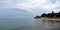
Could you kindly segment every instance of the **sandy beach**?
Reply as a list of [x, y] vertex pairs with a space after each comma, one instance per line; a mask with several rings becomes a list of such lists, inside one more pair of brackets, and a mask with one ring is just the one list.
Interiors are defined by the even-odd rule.
[[60, 18], [39, 18], [37, 19], [44, 20], [51, 20], [56, 21], [60, 21]]

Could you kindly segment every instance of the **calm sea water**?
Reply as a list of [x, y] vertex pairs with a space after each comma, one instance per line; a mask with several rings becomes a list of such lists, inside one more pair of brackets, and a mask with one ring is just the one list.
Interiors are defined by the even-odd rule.
[[53, 21], [41, 20], [37, 20], [29, 18], [4, 18], [2, 19], [1, 17], [0, 22], [0, 30], [60, 30], [60, 22]]

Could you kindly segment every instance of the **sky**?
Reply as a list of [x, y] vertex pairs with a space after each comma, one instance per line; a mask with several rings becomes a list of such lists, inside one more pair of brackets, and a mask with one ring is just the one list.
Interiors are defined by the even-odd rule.
[[0, 0], [0, 18], [17, 18], [26, 17], [24, 18], [28, 17], [32, 17], [37, 15], [41, 15], [43, 13], [48, 13], [54, 11], [55, 12], [59, 12], [60, 10], [60, 0]]

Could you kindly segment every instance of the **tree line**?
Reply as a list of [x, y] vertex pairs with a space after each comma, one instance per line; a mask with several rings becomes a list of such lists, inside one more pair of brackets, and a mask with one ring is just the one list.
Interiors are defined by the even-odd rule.
[[56, 13], [55, 14], [53, 10], [52, 13], [47, 13], [49, 14], [44, 13], [40, 16], [33, 17], [36, 18], [40, 18], [44, 17], [53, 18], [60, 18], [60, 12]]

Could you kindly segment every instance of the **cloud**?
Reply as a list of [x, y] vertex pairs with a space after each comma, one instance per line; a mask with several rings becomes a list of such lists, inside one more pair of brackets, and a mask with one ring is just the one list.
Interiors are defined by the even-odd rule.
[[0, 0], [0, 8], [16, 8], [16, 5], [24, 2], [26, 0]]
[[[60, 11], [60, 0], [0, 0], [0, 9], [8, 8], [6, 9], [10, 8], [14, 8], [21, 9], [24, 11], [27, 11], [33, 14], [33, 15], [37, 14], [41, 13], [40, 14], [44, 12], [48, 13], [49, 12], [53, 11], [57, 12]], [[3, 11], [3, 13], [4, 13], [4, 12]]]
[[50, 11], [54, 10], [53, 11], [57, 10], [55, 11], [59, 10], [58, 7], [60, 8], [59, 5], [60, 7], [60, 0], [0, 0], [0, 8], [15, 8], [24, 9], [25, 10], [33, 13], [35, 10], [31, 10], [36, 8], [38, 8], [36, 9], [41, 8], [38, 10], [42, 9], [47, 10], [52, 10]]
[[33, 0], [32, 2], [28, 2], [20, 4], [17, 4], [18, 9], [19, 8], [26, 9], [29, 11], [33, 11], [33, 12], [35, 11], [30, 9], [33, 9], [37, 8], [38, 10], [38, 8], [43, 9], [47, 11], [49, 10], [50, 11], [58, 11], [57, 7], [59, 7], [60, 5], [60, 1], [58, 0]]

